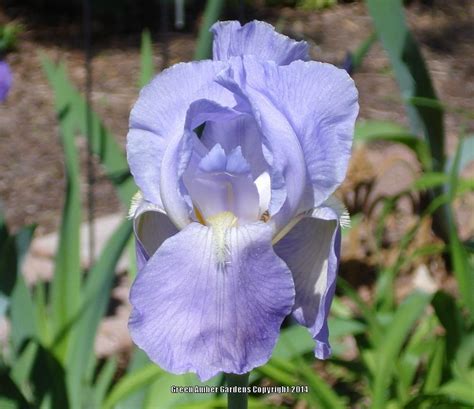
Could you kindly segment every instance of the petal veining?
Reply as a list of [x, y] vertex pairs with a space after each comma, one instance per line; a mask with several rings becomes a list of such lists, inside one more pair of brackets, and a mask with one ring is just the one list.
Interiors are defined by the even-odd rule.
[[296, 41], [275, 31], [275, 28], [269, 24], [261, 21], [253, 21], [241, 26], [239, 22], [235, 21], [216, 22], [211, 29], [214, 35], [213, 50], [213, 56], [215, 60], [229, 60], [232, 56], [253, 55], [263, 61], [274, 61], [280, 65], [285, 65], [290, 63], [295, 60], [307, 60], [309, 47], [305, 41]]
[[220, 372], [245, 373], [267, 361], [276, 342], [283, 319], [291, 310], [294, 300], [294, 290], [291, 274], [284, 262], [276, 256], [271, 245], [271, 228], [264, 222], [228, 228], [225, 233], [225, 243], [228, 251], [226, 263], [219, 263], [213, 243], [215, 234], [212, 228], [196, 223], [192, 223], [176, 235], [166, 240], [140, 272], [131, 290], [131, 301], [133, 308], [129, 326], [134, 342], [147, 353], [150, 358], [166, 370], [175, 373], [196, 372], [203, 381]]
[[257, 188], [251, 177], [250, 166], [243, 156], [239, 147], [235, 148], [228, 156], [220, 145], [216, 144], [211, 150], [200, 162], [197, 168], [184, 173], [183, 180], [191, 199], [205, 220], [222, 212], [231, 212], [237, 217], [239, 224], [243, 224], [257, 221], [259, 214], [259, 197]]
[[329, 220], [317, 218], [322, 215], [326, 216], [330, 214], [328, 209], [315, 209], [312, 216], [302, 218], [274, 247], [276, 253], [285, 261], [292, 272], [295, 284], [296, 296], [293, 314], [297, 321], [308, 328], [316, 343], [315, 353], [318, 358], [323, 359], [327, 358], [330, 354], [329, 336], [327, 320], [336, 285], [336, 276], [339, 259], [341, 237], [337, 219]]
[[131, 112], [127, 142], [127, 157], [131, 171], [137, 184], [147, 200], [156, 204], [161, 204], [160, 178], [162, 171], [162, 163], [165, 152], [172, 141], [183, 137], [186, 114], [191, 103], [198, 99], [207, 98], [224, 104], [233, 105], [235, 101], [231, 93], [214, 82], [216, 75], [226, 67], [225, 63], [214, 61], [200, 61], [202, 62], [181, 63], [165, 70], [154, 78], [152, 82], [141, 90], [140, 95]]

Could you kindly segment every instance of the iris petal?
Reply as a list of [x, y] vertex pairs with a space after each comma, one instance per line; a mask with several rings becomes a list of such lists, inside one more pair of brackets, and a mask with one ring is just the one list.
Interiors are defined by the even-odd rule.
[[[271, 177], [271, 199], [269, 207], [269, 211], [272, 217], [271, 221], [277, 231], [283, 227], [295, 216], [304, 192], [306, 181], [305, 159], [299, 138], [288, 119], [279, 111], [276, 101], [269, 97], [271, 91], [266, 92], [260, 89], [266, 84], [256, 84], [257, 80], [263, 81], [265, 65], [252, 56], [245, 56], [241, 58], [235, 58], [230, 61], [232, 68], [220, 74], [217, 81], [240, 97], [240, 108], [247, 104], [259, 127], [262, 135], [263, 151], [269, 165], [269, 173]], [[275, 63], [268, 63], [274, 67], [277, 67]], [[265, 152], [271, 153], [271, 157], [265, 154]], [[285, 98], [285, 95], [280, 95], [279, 98]]]
[[[241, 68], [237, 63], [232, 64], [234, 70], [243, 70], [245, 75], [234, 73], [234, 77], [239, 79], [241, 88], [260, 116], [261, 122], [266, 129], [263, 133], [268, 138], [275, 139], [279, 144], [283, 144], [283, 139], [287, 137], [287, 133], [283, 132], [283, 125], [278, 129], [272, 129], [266, 123], [287, 123], [297, 137], [297, 142], [303, 151], [308, 177], [314, 188], [314, 207], [321, 205], [334, 191], [344, 179], [350, 155], [355, 121], [358, 113], [357, 92], [353, 81], [345, 71], [326, 63], [296, 61], [286, 66], [278, 66], [271, 62], [262, 63], [252, 57], [244, 56]], [[240, 80], [244, 77], [245, 81]]]
[[228, 154], [236, 148], [240, 146], [243, 155], [250, 165], [253, 178], [256, 179], [260, 174], [268, 169], [268, 165], [264, 157], [262, 149], [262, 136], [255, 120], [249, 115], [242, 114], [230, 120], [222, 121], [211, 121], [207, 122], [201, 139], [204, 145], [210, 149], [217, 143], [221, 145]]
[[205, 219], [223, 212], [230, 211], [237, 217], [239, 225], [257, 221], [259, 214], [259, 196], [257, 188], [251, 177], [250, 166], [242, 155], [240, 147], [235, 148], [228, 156], [220, 145], [216, 144], [211, 150], [200, 162], [197, 169], [191, 169], [183, 175], [184, 182], [194, 204]]
[[296, 41], [275, 31], [274, 27], [267, 23], [259, 21], [253, 21], [241, 26], [239, 22], [235, 21], [226, 21], [214, 24], [211, 29], [214, 35], [213, 50], [213, 55], [215, 60], [229, 60], [232, 56], [253, 55], [263, 61], [274, 61], [280, 65], [285, 65], [290, 63], [295, 60], [307, 60], [309, 47], [305, 41]]
[[298, 322], [308, 328], [316, 343], [315, 353], [318, 358], [325, 359], [330, 355], [331, 351], [328, 339], [329, 335], [327, 323], [327, 319], [334, 294], [336, 285], [336, 276], [339, 259], [341, 237], [336, 213], [328, 207], [315, 209], [310, 217], [305, 217], [285, 236], [274, 246], [275, 252], [285, 261], [292, 272], [295, 284], [296, 296], [292, 314]]
[[133, 308], [129, 326], [134, 342], [147, 353], [150, 358], [164, 369], [174, 373], [196, 372], [203, 381], [220, 372], [245, 373], [268, 360], [277, 339], [282, 321], [291, 310], [294, 300], [294, 289], [291, 274], [284, 262], [276, 256], [271, 245], [271, 229], [263, 222], [225, 229], [226, 262], [219, 262], [216, 250], [216, 235], [220, 236], [214, 228], [192, 223], [179, 233], [166, 240], [141, 271], [132, 287], [130, 297]]
[[195, 169], [203, 157], [207, 153], [207, 149], [198, 138], [194, 130], [207, 121], [211, 121], [217, 118], [220, 120], [231, 120], [241, 114], [232, 108], [228, 107], [207, 99], [198, 99], [189, 106], [186, 112], [186, 118], [182, 135], [174, 139], [170, 142], [162, 159], [162, 164], [160, 178], [160, 191], [164, 207], [171, 220], [180, 228], [184, 228], [190, 221], [190, 212], [192, 208], [186, 199], [186, 190], [183, 179], [184, 172], [190, 168]]
[[214, 82], [216, 75], [226, 67], [226, 63], [214, 61], [195, 62], [178, 64], [164, 71], [155, 77], [153, 81], [142, 90], [138, 99], [132, 110], [130, 118], [130, 128], [127, 140], [127, 156], [131, 171], [137, 184], [147, 200], [156, 204], [161, 204], [160, 179], [164, 154], [171, 141], [182, 138], [187, 111], [192, 102], [202, 98], [206, 98], [231, 106], [236, 104], [232, 94]]
[[137, 267], [139, 271], [165, 240], [177, 233], [178, 231], [166, 214], [164, 209], [145, 200], [141, 196], [140, 192], [136, 205], [132, 215], [136, 242]]

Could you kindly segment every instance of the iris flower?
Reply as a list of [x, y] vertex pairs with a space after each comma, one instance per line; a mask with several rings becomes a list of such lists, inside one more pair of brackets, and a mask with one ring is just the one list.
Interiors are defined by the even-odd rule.
[[242, 26], [236, 21], [214, 24], [213, 60], [177, 64], [159, 74], [141, 92], [131, 114], [127, 145], [127, 153], [131, 171], [140, 190], [132, 205], [139, 271], [130, 293], [132, 308], [129, 327], [133, 341], [157, 364], [171, 373], [195, 372], [204, 381], [221, 372], [242, 374], [268, 361], [285, 317], [291, 314], [302, 325], [307, 327], [315, 341], [315, 356], [324, 360], [330, 353], [327, 318], [335, 287], [341, 239], [339, 227], [347, 222], [347, 214], [332, 194], [344, 179], [350, 154], [355, 120], [358, 113], [357, 91], [348, 73], [332, 65], [308, 60], [308, 43], [295, 41], [276, 32], [271, 25], [257, 21]]
[[0, 60], [0, 102], [3, 102], [6, 98], [8, 94], [12, 84], [12, 76], [11, 71], [8, 64], [4, 61]]

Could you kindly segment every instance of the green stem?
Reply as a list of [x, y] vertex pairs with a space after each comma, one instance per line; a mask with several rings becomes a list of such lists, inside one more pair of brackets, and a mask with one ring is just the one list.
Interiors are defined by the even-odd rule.
[[248, 385], [249, 373], [241, 375], [233, 374], [225, 374], [226, 382], [228, 387], [232, 387], [241, 388], [242, 392], [230, 392], [227, 394], [228, 398], [228, 409], [248, 409], [248, 394], [246, 388]]

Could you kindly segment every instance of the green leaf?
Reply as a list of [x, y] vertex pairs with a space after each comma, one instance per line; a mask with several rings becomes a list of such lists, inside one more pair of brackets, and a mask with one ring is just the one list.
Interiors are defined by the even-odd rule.
[[[420, 160], [425, 170], [443, 171], [445, 159], [444, 151], [445, 135], [444, 129], [443, 110], [437, 98], [430, 76], [419, 48], [405, 21], [403, 6], [403, 0], [380, 1], [376, 0], [366, 0], [369, 12], [373, 20], [377, 34], [383, 45], [388, 55], [405, 104], [409, 119], [412, 133], [425, 141], [428, 147], [429, 154], [424, 153]], [[447, 243], [449, 239], [449, 221], [451, 214], [449, 206], [443, 205], [435, 213], [433, 217], [433, 231]], [[429, 194], [431, 200], [444, 193], [442, 188], [434, 188]]]
[[14, 22], [2, 25], [0, 25], [0, 52], [3, 54], [10, 51], [16, 47], [17, 39], [24, 29], [22, 25]]
[[[149, 388], [150, 387], [146, 386], [142, 388], [131, 394], [125, 399], [123, 399], [117, 404], [115, 409], [127, 409], [131, 407], [137, 407], [144, 408], [145, 397]], [[128, 365], [126, 373], [131, 374], [136, 371], [141, 369], [150, 364], [150, 361], [148, 357], [145, 352], [137, 348], [134, 348], [130, 361]]]
[[[125, 155], [123, 151], [112, 134], [107, 129], [96, 113], [91, 112], [91, 125], [90, 144], [92, 152], [97, 155], [104, 168], [106, 175], [117, 189], [119, 197], [124, 205], [128, 208], [131, 198], [135, 194], [137, 189], [131, 177]], [[56, 66], [48, 57], [42, 56], [42, 64], [48, 80], [54, 92], [55, 98], [55, 107], [60, 116], [66, 115], [71, 122], [71, 127], [74, 132], [78, 131], [87, 136], [86, 113], [86, 103], [84, 99], [67, 77], [64, 62]]]
[[38, 327], [35, 315], [35, 311], [36, 305], [32, 302], [31, 294], [22, 276], [19, 276], [11, 297], [10, 314], [9, 312], [11, 323], [11, 332], [10, 337], [14, 351], [18, 351], [23, 342], [28, 338], [38, 336]]
[[[75, 143], [75, 136], [76, 126], [73, 115], [74, 109], [71, 103], [60, 103], [68, 98], [68, 89], [61, 78], [56, 78], [58, 83], [58, 96], [56, 100], [56, 108], [58, 115], [61, 141], [63, 146], [65, 167], [66, 191], [59, 237], [59, 244], [56, 255], [54, 275], [51, 287], [51, 306], [52, 322], [55, 334], [60, 334], [77, 312], [80, 304], [81, 277], [80, 258], [81, 193], [80, 183], [79, 160], [77, 149]], [[66, 354], [68, 338], [63, 336], [62, 342], [56, 345], [56, 349], [58, 356], [64, 359]], [[45, 71], [54, 77], [55, 67], [50, 63], [44, 62]]]
[[424, 169], [430, 169], [431, 165], [431, 159], [428, 145], [422, 140], [408, 131], [405, 127], [399, 125], [399, 124], [387, 121], [359, 121], [356, 125], [354, 139], [357, 142], [365, 142], [382, 141], [396, 143], [404, 145], [413, 151], [422, 165]]
[[470, 379], [469, 381], [455, 380], [449, 382], [441, 386], [440, 391], [443, 394], [451, 398], [463, 403], [467, 405], [474, 405], [474, 393], [473, 389], [474, 379]]
[[[465, 137], [464, 137], [459, 141], [460, 147], [459, 146], [460, 151], [459, 155], [458, 172], [458, 176], [474, 159], [474, 135], [470, 135]], [[450, 157], [446, 164], [445, 173], [450, 174], [453, 164], [454, 158]]]
[[282, 330], [279, 338], [272, 355], [273, 357], [281, 359], [290, 359], [299, 354], [304, 354], [313, 351], [316, 343], [312, 338], [307, 329], [301, 326], [297, 326], [295, 325]]
[[417, 372], [423, 359], [435, 347], [435, 341], [432, 335], [437, 322], [432, 316], [425, 319], [421, 320], [415, 329], [413, 334], [408, 341], [406, 346], [403, 350], [396, 364], [396, 372], [397, 402], [404, 403], [408, 401], [410, 397]]
[[[16, 354], [15, 360], [11, 363], [11, 367], [10, 374], [13, 381], [18, 385], [22, 387], [26, 384], [30, 376], [38, 350], [39, 343], [33, 339], [28, 339], [22, 344], [22, 348]], [[27, 397], [29, 398], [29, 394]]]
[[436, 315], [439, 321], [444, 328], [446, 332], [445, 338], [446, 342], [446, 355], [448, 362], [452, 362], [455, 356], [463, 337], [463, 323], [464, 319], [461, 314], [454, 298], [445, 292], [439, 291], [434, 295], [432, 302]]
[[140, 62], [140, 72], [139, 87], [141, 88], [148, 84], [152, 79], [154, 75], [155, 71], [153, 61], [153, 51], [150, 31], [146, 28], [142, 33], [141, 41]]
[[[12, 377], [17, 384], [26, 382], [31, 389], [31, 395], [34, 401], [33, 407], [38, 408], [45, 406], [47, 407], [69, 409], [69, 401], [66, 389], [64, 368], [51, 349], [43, 346], [35, 340], [31, 338], [25, 345], [23, 353], [15, 364], [12, 370]], [[47, 406], [45, 402], [50, 402]]]
[[425, 377], [423, 386], [422, 388], [424, 393], [431, 393], [436, 392], [441, 382], [443, 373], [443, 367], [445, 356], [445, 340], [442, 338], [438, 338], [436, 342], [435, 347], [429, 361], [427, 372]]
[[450, 362], [451, 364], [453, 374], [457, 377], [462, 378], [467, 377], [469, 373], [472, 369], [474, 365], [474, 328], [469, 332], [464, 332], [459, 344], [454, 361]]
[[[258, 375], [251, 377], [256, 380], [264, 377], [268, 378], [274, 381], [280, 385], [293, 385], [297, 383], [296, 371], [293, 365], [289, 362], [276, 357], [272, 357], [268, 363], [261, 367], [256, 368], [252, 375]], [[291, 366], [288, 370], [287, 366]], [[287, 365], [281, 365], [282, 363]]]
[[449, 177], [445, 173], [439, 172], [425, 172], [418, 178], [413, 182], [413, 188], [416, 190], [425, 190], [433, 188], [442, 186], [447, 183]]
[[23, 228], [14, 236], [9, 235], [8, 229], [5, 223], [3, 216], [0, 211], [0, 317], [4, 315], [15, 290], [23, 280], [21, 273], [22, 263], [30, 245], [35, 228], [35, 226], [31, 226]]
[[29, 404], [19, 388], [7, 373], [0, 373], [0, 408], [5, 409], [29, 409], [34, 407]]
[[362, 316], [369, 326], [369, 330], [370, 338], [375, 344], [378, 339], [382, 338], [382, 328], [376, 316], [374, 311], [362, 300], [357, 292], [352, 288], [350, 284], [341, 277], [338, 277], [337, 285], [347, 297], [353, 301], [358, 308], [362, 315]]
[[385, 409], [388, 397], [387, 394], [391, 381], [396, 362], [404, 342], [408, 336], [410, 331], [415, 323], [422, 315], [431, 299], [430, 295], [419, 292], [415, 292], [406, 299], [398, 308], [383, 338], [377, 347], [375, 362], [375, 368], [373, 390], [373, 402], [372, 407], [375, 409]]
[[[6, 254], [0, 256], [0, 288], [9, 282], [10, 279], [14, 280], [9, 297], [9, 316], [11, 324], [11, 331], [10, 338], [12, 343], [13, 351], [18, 352], [23, 342], [28, 338], [36, 336], [38, 333], [37, 323], [35, 321], [35, 307], [32, 302], [31, 295], [21, 272], [23, 259], [27, 252], [31, 242], [35, 228], [33, 225], [22, 229], [14, 236], [10, 237], [5, 248]], [[13, 275], [10, 278], [5, 276], [9, 273]]]
[[200, 29], [194, 57], [195, 60], [200, 60], [207, 59], [211, 57], [212, 47], [212, 33], [209, 31], [211, 27], [219, 18], [222, 13], [225, 3], [225, 1], [219, 0], [207, 0], [203, 18]]
[[343, 399], [337, 395], [335, 391], [318, 375], [314, 371], [303, 359], [299, 359], [298, 362], [297, 371], [300, 375], [301, 383], [304, 385], [308, 385], [309, 391], [308, 397], [303, 397], [313, 404], [312, 405], [326, 409], [343, 409], [347, 407]]
[[93, 393], [93, 400], [95, 407], [100, 408], [111, 385], [115, 374], [117, 369], [117, 359], [113, 358], [108, 358], [105, 363], [101, 369], [94, 386]]
[[[272, 354], [274, 358], [284, 359], [289, 360], [296, 357], [313, 351], [315, 347], [315, 342], [312, 338], [307, 328], [298, 325], [294, 325], [282, 330], [280, 336]], [[347, 335], [354, 335], [363, 332], [366, 327], [363, 323], [353, 320], [334, 317], [330, 317], [328, 323], [329, 327], [330, 341], [333, 347], [338, 344], [338, 339]]]
[[[307, 329], [300, 326], [292, 326], [282, 330], [282, 332], [269, 362], [265, 365], [256, 369], [255, 373], [272, 379], [277, 383], [281, 385], [294, 385], [299, 383], [309, 385], [310, 389], [309, 397], [303, 394], [302, 398], [306, 399], [318, 407], [327, 408], [343, 408], [344, 406], [340, 399], [308, 365], [301, 357], [303, 355], [307, 353], [312, 353], [315, 347], [315, 342], [310, 335]], [[331, 343], [337, 344], [336, 340], [341, 337], [346, 335], [360, 333], [366, 326], [354, 320], [337, 318], [331, 317], [329, 323], [331, 338]], [[253, 376], [254, 382], [258, 377]]]
[[[468, 253], [463, 244], [460, 240], [457, 232], [457, 228], [453, 215], [449, 219], [449, 225], [450, 253], [452, 258], [454, 274], [457, 280], [462, 301], [469, 311], [471, 320], [474, 320], [474, 290], [474, 264], [469, 257]], [[461, 138], [459, 142], [450, 173], [450, 179], [448, 189], [448, 196], [451, 202], [455, 197], [459, 182], [458, 177], [459, 173], [459, 169], [463, 148], [463, 139]]]
[[376, 140], [386, 140], [391, 141], [393, 137], [403, 136], [407, 139], [415, 139], [416, 137], [412, 134], [403, 126], [397, 123], [389, 121], [361, 120], [362, 121], [357, 121], [353, 140], [362, 142]]
[[309, 386], [309, 393], [299, 394], [301, 398], [306, 400], [310, 403], [311, 407], [316, 407], [326, 409], [342, 409], [346, 407], [342, 400], [313, 370], [301, 357], [297, 355], [295, 363], [273, 356], [267, 364], [261, 367], [256, 368], [255, 372], [259, 373], [264, 376], [271, 379], [280, 385], [292, 386], [298, 384]]
[[123, 399], [129, 396], [141, 388], [151, 383], [164, 373], [164, 371], [154, 364], [148, 364], [148, 365], [137, 370], [122, 377], [109, 393], [101, 409], [111, 409], [119, 402]]
[[361, 66], [364, 59], [374, 44], [377, 40], [377, 36], [375, 33], [371, 33], [353, 53], [351, 53], [352, 59], [352, 67], [353, 71], [357, 71]]
[[432, 84], [430, 76], [419, 48], [413, 36], [407, 26], [405, 20], [402, 0], [381, 1], [377, 0], [366, 0], [369, 12], [373, 20], [377, 34], [387, 52], [403, 97], [404, 97], [412, 131], [415, 135], [424, 137], [429, 146], [433, 163], [433, 170], [438, 171], [442, 170], [444, 165], [444, 136], [443, 111], [439, 107], [410, 103], [410, 98], [422, 98], [437, 101], [436, 94]]
[[115, 269], [119, 259], [127, 243], [132, 231], [131, 221], [125, 220], [116, 230], [109, 239], [98, 259], [90, 271], [84, 287], [82, 304], [79, 313], [70, 324], [73, 328], [74, 337], [68, 356], [68, 385], [73, 407], [80, 401], [81, 393], [81, 385], [86, 379], [88, 365], [94, 358], [94, 347], [95, 335], [100, 321], [106, 310], [115, 276]]

